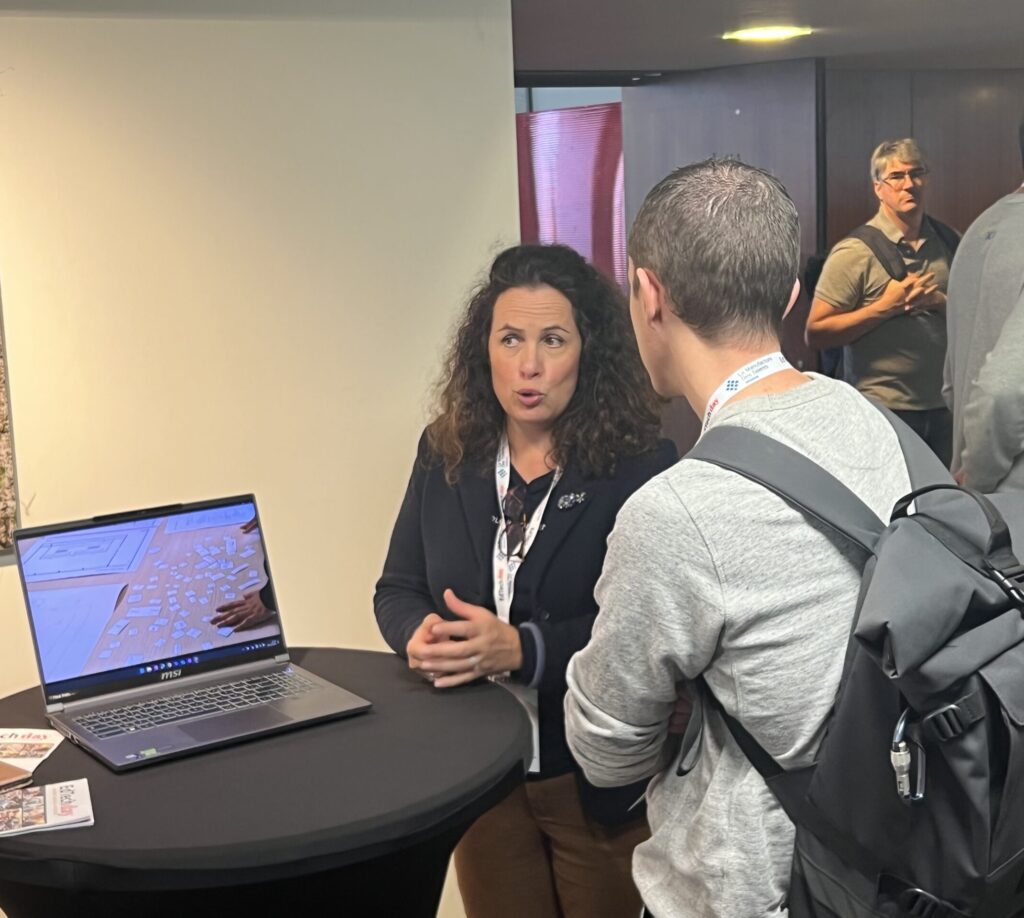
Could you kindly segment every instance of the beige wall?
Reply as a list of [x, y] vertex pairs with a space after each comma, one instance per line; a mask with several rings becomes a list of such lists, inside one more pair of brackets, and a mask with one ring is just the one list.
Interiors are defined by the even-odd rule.
[[[424, 419], [426, 395], [459, 302], [496, 247], [516, 241], [518, 235], [509, 0], [446, 0], [442, 4], [377, 0], [323, 19], [254, 18], [243, 21], [54, 15], [0, 18], [0, 268], [23, 527], [153, 504], [256, 491], [290, 643], [380, 648], [370, 598]], [[0, 695], [36, 682], [17, 571], [0, 566]]]

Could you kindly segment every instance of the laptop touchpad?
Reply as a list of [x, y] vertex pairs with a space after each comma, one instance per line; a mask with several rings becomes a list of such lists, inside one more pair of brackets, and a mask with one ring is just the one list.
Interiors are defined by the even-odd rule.
[[259, 707], [230, 713], [186, 724], [179, 725], [181, 729], [195, 740], [202, 742], [229, 738], [237, 735], [254, 733], [290, 723], [292, 719], [268, 707]]

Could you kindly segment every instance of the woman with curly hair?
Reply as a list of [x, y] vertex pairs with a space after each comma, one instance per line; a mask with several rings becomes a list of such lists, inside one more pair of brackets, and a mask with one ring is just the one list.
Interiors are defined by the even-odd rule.
[[567, 747], [564, 732], [565, 673], [570, 657], [587, 643], [598, 611], [593, 595], [616, 514], [631, 493], [677, 459], [673, 444], [658, 440], [659, 405], [640, 360], [622, 296], [577, 253], [563, 246], [522, 245], [504, 251], [494, 260], [487, 280], [473, 295], [449, 353], [439, 386], [437, 412], [423, 435], [374, 600], [377, 621], [387, 643], [438, 689], [447, 689], [487, 676], [514, 692], [530, 713], [534, 729], [534, 754], [527, 782], [471, 825], [454, 852], [459, 885], [468, 918], [597, 918], [638, 914], [642, 904], [629, 876], [632, 848], [648, 836], [642, 807], [635, 807], [644, 785], [600, 790], [586, 783]]

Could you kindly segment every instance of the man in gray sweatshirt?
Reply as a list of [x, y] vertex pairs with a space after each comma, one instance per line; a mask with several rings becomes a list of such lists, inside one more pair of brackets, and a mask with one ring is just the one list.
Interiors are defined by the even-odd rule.
[[[570, 662], [565, 708], [569, 744], [591, 783], [616, 786], [652, 775], [647, 795], [652, 837], [634, 853], [633, 874], [648, 911], [659, 918], [754, 918], [785, 915], [794, 829], [713, 708], [703, 701], [704, 735], [694, 769], [678, 775], [681, 694], [692, 697], [694, 681], [702, 677], [724, 707], [787, 769], [812, 761], [840, 678], [864, 556], [769, 491], [733, 473], [697, 460], [685, 458], [636, 492], [619, 513], [596, 594], [600, 609], [590, 644]], [[805, 454], [847, 485], [883, 519], [911, 485], [895, 433], [881, 414], [854, 389], [840, 382], [796, 370], [779, 354], [782, 318], [798, 294], [799, 228], [795, 206], [777, 179], [737, 161], [709, 161], [676, 170], [649, 193], [632, 228], [629, 245], [632, 318], [641, 353], [656, 390], [665, 397], [684, 396], [708, 427], [733, 424], [762, 432]]]
[[[951, 270], [946, 317], [949, 345], [946, 357], [943, 394], [953, 413], [953, 472], [964, 485], [986, 492], [1024, 489], [1024, 185], [983, 211], [964, 235]], [[1024, 161], [1024, 121], [1019, 128], [1021, 155]]]

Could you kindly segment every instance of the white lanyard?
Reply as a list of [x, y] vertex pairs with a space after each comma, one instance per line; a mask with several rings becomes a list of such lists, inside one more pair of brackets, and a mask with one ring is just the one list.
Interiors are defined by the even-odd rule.
[[771, 375], [792, 367], [781, 352], [777, 351], [760, 357], [738, 369], [723, 382], [713, 393], [706, 406], [701, 433], [707, 430], [715, 414], [734, 396], [751, 385]]
[[499, 447], [495, 469], [496, 487], [501, 518], [494, 544], [494, 601], [498, 617], [505, 623], [509, 623], [515, 577], [539, 529], [546, 505], [562, 473], [561, 469], [556, 469], [552, 482], [545, 496], [532, 515], [524, 533], [522, 549], [518, 556], [508, 557], [501, 549], [502, 536], [507, 524], [503, 506], [511, 472], [510, 454], [507, 437], [503, 434]]
[[[524, 533], [522, 548], [519, 557], [508, 557], [501, 549], [502, 536], [507, 523], [504, 513], [504, 500], [509, 487], [511, 468], [510, 454], [507, 437], [503, 434], [499, 447], [495, 469], [495, 481], [501, 517], [495, 538], [493, 558], [494, 586], [494, 599], [497, 615], [505, 623], [509, 622], [516, 574], [539, 529], [546, 505], [562, 473], [560, 468], [555, 471], [552, 482], [544, 498], [533, 513]], [[507, 681], [508, 673], [492, 674], [491, 680], [497, 682], [514, 695], [525, 708], [531, 722], [532, 744], [532, 754], [528, 769], [531, 774], [540, 771], [539, 728], [539, 704], [536, 690]]]

